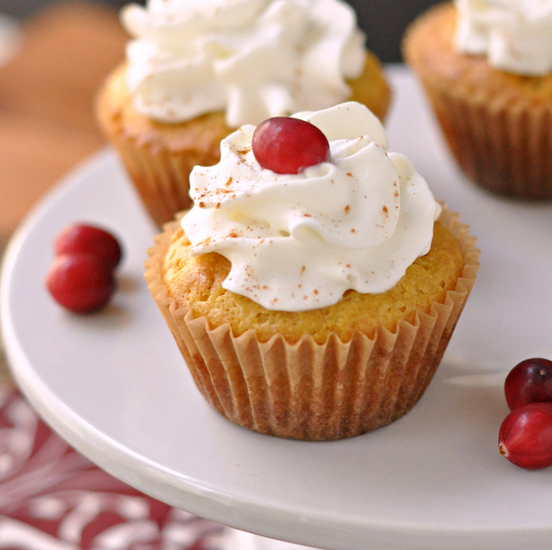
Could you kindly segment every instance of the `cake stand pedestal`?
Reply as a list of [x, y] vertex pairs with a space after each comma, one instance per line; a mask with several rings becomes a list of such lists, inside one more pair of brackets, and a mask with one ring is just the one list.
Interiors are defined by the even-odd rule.
[[[75, 448], [114, 476], [161, 501], [231, 527], [293, 544], [282, 543], [235, 532], [233, 550], [298, 550], [297, 544], [333, 550], [517, 550], [521, 547], [549, 550], [552, 533], [552, 476], [549, 470], [530, 472], [515, 467], [501, 457], [497, 448], [497, 430], [508, 411], [502, 389], [505, 373], [519, 361], [530, 356], [552, 357], [548, 326], [552, 326], [552, 296], [541, 290], [552, 269], [552, 206], [520, 203], [493, 197], [474, 187], [458, 173], [442, 142], [424, 100], [410, 74], [403, 68], [390, 68], [389, 73], [396, 100], [387, 126], [392, 149], [405, 153], [428, 180], [435, 195], [444, 200], [469, 223], [483, 253], [481, 273], [437, 374], [420, 402], [402, 420], [370, 434], [336, 442], [314, 443], [285, 440], [264, 436], [233, 425], [210, 408], [199, 393], [145, 285], [142, 264], [156, 231], [146, 216], [125, 173], [110, 150], [103, 151], [68, 176], [31, 214], [9, 244], [2, 273], [0, 302], [3, 337], [11, 369], [20, 388], [44, 419]], [[75, 316], [61, 310], [44, 289], [44, 277], [53, 258], [52, 241], [63, 227], [78, 220], [105, 226], [120, 238], [126, 255], [118, 274], [119, 288], [111, 304], [97, 315]]]

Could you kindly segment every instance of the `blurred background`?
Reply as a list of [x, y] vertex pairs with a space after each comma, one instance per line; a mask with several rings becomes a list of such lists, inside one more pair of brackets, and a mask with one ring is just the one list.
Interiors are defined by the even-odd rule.
[[[367, 45], [385, 62], [397, 62], [401, 60], [400, 49], [400, 39], [408, 23], [419, 13], [439, 0], [347, 0], [356, 9], [359, 19], [360, 25], [367, 34]], [[0, 0], [0, 12], [19, 18], [26, 18], [47, 6], [61, 3], [63, 0]], [[129, 2], [127, 0], [94, 0], [98, 3], [117, 9]], [[136, 2], [144, 5], [144, 0]]]

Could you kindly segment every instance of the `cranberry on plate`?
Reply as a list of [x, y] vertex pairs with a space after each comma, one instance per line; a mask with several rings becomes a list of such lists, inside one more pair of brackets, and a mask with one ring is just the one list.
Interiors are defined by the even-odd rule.
[[46, 279], [46, 285], [51, 294], [58, 303], [65, 308], [75, 313], [87, 313], [99, 310], [108, 302], [115, 288], [115, 281], [112, 270], [100, 259], [88, 254], [80, 253], [58, 256], [54, 261], [49, 270]]
[[542, 358], [529, 358], [519, 363], [510, 371], [505, 380], [504, 389], [506, 400], [511, 412], [503, 421], [499, 433], [499, 450], [502, 455], [516, 465], [528, 469], [539, 469], [552, 465], [552, 362]]
[[519, 363], [511, 370], [506, 378], [504, 388], [507, 402], [511, 410], [512, 410], [530, 403], [541, 402], [552, 402], [552, 361], [541, 358], [530, 358]]
[[112, 234], [107, 231], [95, 226], [78, 224], [74, 224], [67, 227], [57, 236], [54, 242], [54, 250], [57, 256], [66, 255], [76, 253], [88, 253], [101, 259], [107, 264], [110, 269], [114, 269], [120, 263], [122, 256], [122, 250], [120, 244]]
[[46, 276], [46, 286], [55, 301], [69, 311], [80, 314], [95, 312], [108, 303], [116, 288], [115, 275], [115, 269], [120, 263], [122, 256], [122, 249], [118, 241], [111, 233], [95, 226], [79, 224], [74, 224], [65, 228], [55, 239], [53, 244], [56, 257]]
[[517, 466], [528, 469], [541, 469], [552, 465], [552, 403], [532, 403], [515, 409], [504, 419], [499, 432], [499, 450], [502, 455]]

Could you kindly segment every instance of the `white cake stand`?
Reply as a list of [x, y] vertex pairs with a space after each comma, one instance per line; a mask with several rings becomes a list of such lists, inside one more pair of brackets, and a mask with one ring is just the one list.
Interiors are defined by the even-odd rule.
[[[532, 472], [516, 468], [497, 453], [497, 430], [507, 411], [501, 387], [506, 372], [524, 357], [552, 355], [552, 295], [548, 283], [552, 266], [552, 206], [520, 204], [487, 195], [464, 180], [452, 164], [416, 85], [403, 68], [389, 70], [396, 101], [388, 124], [392, 149], [405, 153], [429, 182], [436, 196], [447, 201], [471, 226], [483, 252], [481, 273], [438, 373], [420, 403], [399, 422], [373, 433], [340, 442], [306, 443], [263, 436], [235, 426], [214, 412], [201, 398], [144, 283], [142, 263], [155, 233], [112, 152], [104, 151], [76, 170], [49, 195], [20, 228], [9, 247], [2, 275], [1, 312], [6, 350], [16, 381], [37, 410], [58, 433], [105, 470], [133, 486], [165, 502], [238, 529], [276, 539], [333, 550], [469, 549], [476, 550], [549, 550], [552, 537], [552, 469]], [[79, 220], [105, 225], [121, 238], [126, 254], [119, 276], [120, 287], [112, 304], [98, 315], [75, 316], [62, 311], [44, 290], [43, 279], [53, 256], [51, 241], [65, 225]], [[238, 533], [231, 548], [270, 550], [298, 547]]]

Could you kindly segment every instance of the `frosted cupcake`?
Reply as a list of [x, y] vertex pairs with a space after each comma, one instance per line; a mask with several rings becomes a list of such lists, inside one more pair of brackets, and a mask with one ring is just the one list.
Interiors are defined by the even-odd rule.
[[428, 94], [450, 148], [462, 170], [474, 181], [489, 190], [511, 196], [530, 199], [552, 199], [552, 2], [547, 0], [459, 0], [454, 4], [448, 3], [434, 7], [412, 24], [405, 35], [403, 50], [405, 58], [420, 78]]
[[154, 221], [159, 225], [172, 219], [177, 211], [190, 207], [188, 174], [194, 165], [212, 165], [219, 161], [219, 142], [233, 130], [244, 124], [257, 124], [269, 117], [325, 108], [351, 98], [365, 104], [381, 118], [385, 115], [390, 99], [390, 91], [379, 62], [364, 46], [364, 36], [357, 26], [355, 14], [351, 7], [339, 0], [148, 0], [146, 8], [131, 4], [121, 12], [121, 22], [132, 38], [127, 48], [126, 61], [110, 76], [99, 94], [97, 112], [100, 125], [119, 154]]
[[[178, 221], [167, 225], [148, 255], [146, 278], [151, 292], [181, 350], [200, 391], [216, 410], [233, 422], [261, 433], [302, 440], [332, 440], [366, 433], [398, 419], [414, 406], [428, 385], [440, 361], [476, 277], [478, 250], [458, 216], [441, 207], [406, 157], [389, 151], [382, 124], [365, 106], [352, 102], [316, 112], [294, 115], [317, 128], [328, 141], [329, 156], [295, 173], [278, 173], [259, 164], [255, 127], [247, 124], [222, 141], [220, 164], [209, 168], [195, 167], [191, 175], [191, 193], [196, 205]], [[285, 159], [298, 153], [295, 143]]]

